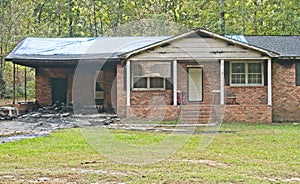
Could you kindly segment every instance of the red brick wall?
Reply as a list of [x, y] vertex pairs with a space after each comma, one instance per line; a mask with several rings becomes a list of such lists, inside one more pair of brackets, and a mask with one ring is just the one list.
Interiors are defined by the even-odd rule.
[[163, 91], [132, 91], [131, 94], [131, 105], [172, 105], [173, 91], [171, 90], [165, 90]]
[[272, 73], [272, 81], [273, 103], [273, 121], [300, 121], [300, 110], [299, 106], [300, 100], [300, 86], [296, 86], [296, 78], [295, 61], [283, 60], [273, 62]]
[[[52, 106], [52, 95], [51, 82], [51, 78], [68, 78], [67, 97], [67, 104], [73, 101], [72, 96], [78, 105], [95, 105], [94, 96], [94, 76], [91, 72], [85, 73], [82, 70], [80, 73], [76, 72], [76, 79], [74, 80], [75, 67], [73, 68], [37, 68], [36, 73], [36, 98], [38, 102], [41, 106]], [[104, 71], [104, 107], [109, 110], [112, 106], [112, 101], [116, 101], [116, 92], [115, 87], [113, 84], [116, 75], [116, 71]], [[73, 91], [73, 79], [76, 84], [74, 86], [74, 91]]]
[[[242, 87], [238, 87], [226, 86], [225, 89], [226, 93], [226, 97], [235, 96], [236, 98], [236, 102], [241, 105], [266, 105], [267, 103], [267, 86], [258, 86], [248, 87], [244, 86]], [[229, 101], [228, 99], [225, 101]]]
[[115, 87], [116, 83], [114, 83], [114, 81], [116, 78], [116, 72], [114, 71], [105, 71], [103, 72], [104, 78], [104, 100], [105, 98], [104, 105], [105, 109], [109, 109], [113, 107], [113, 100], [115, 103], [116, 99], [116, 89]]
[[70, 103], [72, 100], [72, 89], [73, 77], [75, 69], [73, 68], [37, 68], [36, 71], [36, 99], [41, 106], [48, 106], [52, 105], [52, 95], [51, 82], [51, 78], [67, 78], [68, 82], [67, 93], [67, 103]]
[[125, 117], [127, 115], [126, 98], [126, 93], [124, 83], [125, 85], [124, 76], [124, 67], [119, 64], [120, 65], [117, 65], [116, 89], [116, 104], [117, 112], [118, 116], [123, 117]]

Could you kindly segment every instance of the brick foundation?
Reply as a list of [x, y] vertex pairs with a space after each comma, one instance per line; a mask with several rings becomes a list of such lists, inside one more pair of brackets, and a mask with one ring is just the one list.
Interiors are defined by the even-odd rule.
[[180, 112], [180, 106], [176, 106], [168, 105], [164, 106], [160, 105], [155, 106], [147, 105], [133, 105], [128, 108], [127, 117], [131, 117], [150, 120], [173, 120], [182, 119], [183, 123], [202, 123], [200, 124], [214, 123], [212, 120], [217, 116], [223, 122], [236, 122], [259, 123], [272, 123], [272, 108], [267, 105], [231, 105], [223, 106], [221, 110], [215, 112], [218, 114], [212, 114], [212, 106], [202, 105], [203, 106], [185, 105], [183, 107], [182, 112]]
[[267, 105], [226, 105], [226, 107], [223, 122], [239, 122], [258, 123], [271, 123], [272, 121], [272, 107]]
[[127, 113], [127, 117], [131, 117], [144, 119], [151, 120], [162, 120], [167, 121], [176, 120], [178, 117], [180, 111], [180, 107], [179, 106], [165, 105], [133, 105], [129, 107]]

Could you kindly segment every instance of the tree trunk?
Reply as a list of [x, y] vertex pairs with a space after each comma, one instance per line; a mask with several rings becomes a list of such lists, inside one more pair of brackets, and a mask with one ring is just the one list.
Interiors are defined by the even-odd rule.
[[73, 37], [73, 7], [74, 3], [73, 0], [70, 0], [69, 5], [69, 12], [70, 10], [69, 15], [69, 36], [72, 37]]
[[220, 11], [221, 25], [221, 34], [224, 34], [222, 35], [226, 34], [225, 18], [224, 5], [224, 0], [220, 0], [221, 12]]

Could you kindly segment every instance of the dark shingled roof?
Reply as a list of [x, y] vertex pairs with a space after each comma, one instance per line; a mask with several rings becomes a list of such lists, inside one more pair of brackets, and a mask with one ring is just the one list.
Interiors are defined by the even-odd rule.
[[265, 49], [271, 51], [275, 52], [280, 54], [280, 57], [293, 57], [300, 56], [300, 36], [245, 36], [246, 39], [249, 44]]

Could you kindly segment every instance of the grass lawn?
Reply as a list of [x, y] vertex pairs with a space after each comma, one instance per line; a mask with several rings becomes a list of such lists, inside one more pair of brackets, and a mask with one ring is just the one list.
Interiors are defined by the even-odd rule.
[[[201, 128], [192, 135], [185, 146], [177, 152], [166, 159], [156, 163], [146, 164], [124, 164], [113, 161], [94, 150], [86, 141], [79, 129], [61, 130], [48, 136], [2, 144], [0, 144], [0, 183], [37, 183], [41, 182], [48, 183], [284, 183], [300, 183], [300, 125], [286, 124], [275, 125], [257, 124], [225, 124], [219, 129], [228, 133], [219, 133], [206, 149], [200, 149], [199, 145], [206, 135], [196, 132], [201, 132]], [[139, 146], [147, 144], [155, 144], [169, 135], [162, 133], [116, 130], [110, 130], [111, 135], [117, 140], [126, 144]], [[185, 138], [185, 134], [180, 134], [179, 137]]]

